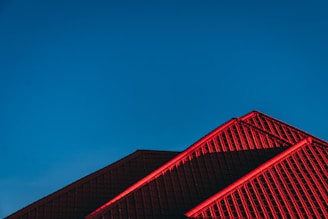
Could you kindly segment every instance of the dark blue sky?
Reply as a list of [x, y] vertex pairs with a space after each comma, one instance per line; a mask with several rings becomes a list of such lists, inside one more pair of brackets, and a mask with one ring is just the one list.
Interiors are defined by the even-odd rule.
[[133, 1], [83, 1], [61, 0], [34, 1], [18, 0], [0, 0], [0, 166], [0, 218], [138, 149], [172, 150], [177, 151], [183, 150], [207, 133], [232, 117], [239, 117], [255, 109], [298, 127], [328, 141], [327, 125], [328, 95], [328, 6], [327, 1], [304, 2], [300, 1]]

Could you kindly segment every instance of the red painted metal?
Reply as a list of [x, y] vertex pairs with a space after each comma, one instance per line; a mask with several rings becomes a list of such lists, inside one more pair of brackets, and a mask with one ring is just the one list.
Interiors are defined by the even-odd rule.
[[[293, 217], [297, 218], [320, 217], [327, 215], [328, 173], [327, 161], [328, 153], [328, 144], [322, 140], [273, 118], [256, 111], [254, 111], [240, 118], [232, 119], [216, 129], [167, 162], [139, 180], [131, 182], [130, 186], [110, 197], [84, 218], [181, 218], [182, 216], [196, 218], [286, 218]], [[111, 187], [113, 182], [107, 181], [104, 185]], [[90, 200], [96, 200], [99, 194], [94, 194]], [[89, 193], [82, 189], [80, 193]], [[36, 210], [30, 209], [30, 215]]]
[[178, 154], [177, 152], [150, 151], [144, 150], [139, 150], [134, 153], [94, 173], [83, 178], [48, 196], [35, 202], [28, 206], [7, 217], [8, 219], [19, 218], [45, 218], [49, 219], [54, 218], [65, 218], [69, 219], [76, 218], [82, 218], [86, 215], [117, 195], [132, 184], [163, 164]]
[[[105, 204], [89, 215], [85, 218], [111, 217], [115, 209], [119, 209], [131, 217], [150, 218], [162, 218], [171, 217], [175, 215], [182, 215], [184, 210], [191, 208], [201, 201], [232, 183], [239, 178], [269, 159], [295, 143], [295, 136], [302, 136], [299, 138], [305, 138], [310, 135], [265, 115], [255, 111], [239, 119], [233, 119], [215, 130], [184, 151], [175, 158], [139, 181], [119, 195]], [[124, 208], [124, 203], [128, 201], [133, 198], [137, 202], [143, 203], [140, 212], [134, 205], [129, 208]], [[146, 190], [152, 190], [161, 198], [155, 199], [151, 194], [143, 192]], [[165, 182], [158, 188], [154, 187], [150, 184], [158, 184], [162, 181]], [[263, 157], [263, 150], [271, 154], [271, 156]], [[247, 156], [253, 157], [250, 159], [246, 159]], [[240, 210], [238, 215], [243, 214]], [[142, 196], [142, 200], [137, 198]], [[267, 215], [258, 215], [259, 216], [269, 216]], [[270, 123], [271, 129], [267, 123]], [[163, 209], [165, 205], [167, 209]], [[293, 138], [289, 136], [294, 135]]]
[[[185, 215], [190, 218], [240, 218], [244, 217], [277, 218], [285, 217], [300, 218], [325, 218], [328, 214], [328, 207], [327, 203], [328, 197], [327, 173], [328, 161], [327, 159], [328, 153], [326, 146], [322, 146], [308, 137], [268, 161], [227, 187], [187, 212]], [[254, 204], [245, 202], [245, 199], [251, 199]], [[227, 203], [221, 202], [225, 200], [232, 200]]]

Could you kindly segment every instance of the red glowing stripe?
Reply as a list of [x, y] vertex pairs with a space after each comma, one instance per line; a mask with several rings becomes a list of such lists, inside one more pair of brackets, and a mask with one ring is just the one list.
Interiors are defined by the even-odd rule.
[[194, 208], [185, 213], [185, 216], [190, 217], [191, 217], [196, 214], [197, 214], [210, 205], [216, 200], [220, 197], [224, 196], [235, 190], [237, 187], [243, 184], [265, 171], [271, 166], [285, 158], [295, 151], [304, 146], [312, 143], [312, 139], [313, 138], [309, 137], [307, 138], [302, 140], [276, 156], [266, 162], [247, 174], [228, 186], [224, 189], [207, 199], [198, 205]]
[[[163, 172], [169, 168], [176, 165], [177, 161], [178, 162], [190, 154], [202, 144], [206, 142], [209, 139], [218, 134], [219, 131], [223, 130], [227, 127], [236, 123], [238, 120], [234, 118], [225, 123], [211, 132], [207, 135], [202, 138], [191, 146], [168, 162], [151, 173], [128, 188], [124, 191], [106, 203], [88, 215], [87, 214], [86, 219], [91, 218], [115, 202], [147, 183], [153, 179], [158, 177], [158, 176], [162, 175]], [[252, 113], [248, 113], [253, 115], [254, 112], [250, 112]]]

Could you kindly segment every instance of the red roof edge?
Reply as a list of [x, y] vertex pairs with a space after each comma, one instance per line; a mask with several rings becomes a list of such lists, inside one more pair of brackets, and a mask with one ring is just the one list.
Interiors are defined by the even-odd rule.
[[43, 202], [45, 203], [50, 201], [63, 194], [64, 194], [86, 182], [91, 179], [95, 178], [100, 175], [106, 173], [106, 170], [107, 172], [109, 168], [115, 168], [120, 165], [121, 165], [122, 162], [127, 162], [127, 161], [135, 158], [143, 153], [155, 153], [159, 152], [174, 153], [178, 153], [180, 152], [171, 151], [153, 150], [143, 149], [139, 149], [135, 151], [106, 166], [85, 176], [53, 192], [48, 195], [37, 200], [18, 210], [7, 216], [5, 217], [7, 218], [11, 217], [15, 217], [16, 214], [21, 214], [29, 209], [37, 208], [38, 205]]
[[312, 142], [312, 137], [309, 137], [302, 140], [297, 143], [271, 159], [261, 165], [252, 171], [242, 177], [222, 190], [207, 199], [192, 209], [185, 213], [185, 216], [190, 217], [195, 214], [201, 211], [216, 200], [219, 197], [223, 196], [229, 193], [247, 181], [255, 177], [263, 172], [268, 168], [283, 159], [290, 155], [293, 152], [305, 145], [311, 144]]
[[[96, 215], [104, 209], [125, 196], [134, 190], [140, 187], [151, 180], [152, 179], [162, 174], [163, 171], [171, 166], [173, 166], [179, 161], [192, 152], [201, 144], [205, 142], [219, 131], [237, 122], [239, 120], [235, 118], [233, 118], [215, 129], [208, 134], [203, 137], [192, 145], [162, 166], [155, 170], [151, 173], [134, 184], [118, 195], [114, 198], [110, 200], [106, 203], [85, 217], [86, 219], [91, 218], [95, 215]], [[259, 112], [253, 111], [240, 118], [255, 116], [253, 115], [258, 113]]]
[[264, 114], [258, 111], [254, 110], [249, 113], [239, 118], [241, 120], [245, 120], [258, 114]]

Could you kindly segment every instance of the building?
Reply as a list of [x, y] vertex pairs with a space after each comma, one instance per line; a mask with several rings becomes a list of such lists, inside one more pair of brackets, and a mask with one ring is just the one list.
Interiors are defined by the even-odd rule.
[[112, 218], [288, 218], [323, 218], [328, 215], [328, 143], [294, 127], [259, 112], [253, 111], [240, 118], [234, 118], [220, 126], [180, 153], [159, 151], [138, 151], [105, 168], [94, 173], [12, 214], [7, 218], [85, 218], [89, 219]]

